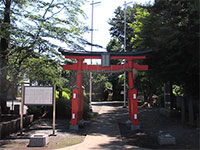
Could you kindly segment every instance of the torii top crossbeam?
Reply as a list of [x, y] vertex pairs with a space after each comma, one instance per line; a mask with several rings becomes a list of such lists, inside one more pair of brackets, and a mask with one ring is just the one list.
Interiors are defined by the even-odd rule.
[[[100, 65], [88, 65], [85, 63], [80, 64], [82, 65], [81, 70], [86, 71], [104, 71], [102, 70], [109, 71], [127, 71], [134, 68], [137, 70], [148, 70], [148, 66], [146, 65], [140, 65], [137, 63], [133, 63], [132, 61], [137, 59], [144, 59], [146, 58], [145, 54], [147, 54], [153, 50], [148, 50], [136, 52], [137, 51], [129, 52], [99, 52], [77, 51], [73, 51], [65, 50], [61, 48], [59, 48], [59, 52], [60, 52], [68, 59], [74, 59], [83, 61], [85, 59], [102, 59], [102, 56], [106, 54], [107, 55], [109, 55], [109, 59], [126, 59], [127, 61], [131, 61], [132, 66], [130, 63], [127, 63], [123, 65], [112, 65], [104, 67]], [[64, 65], [63, 68], [65, 70], [77, 70], [78, 64], [79, 63], [75, 63], [72, 65]]]
[[143, 59], [147, 58], [143, 55], [145, 55], [152, 51], [152, 50], [137, 51], [127, 52], [97, 52], [81, 51], [73, 51], [67, 50], [60, 48], [59, 47], [59, 52], [63, 53], [61, 54], [63, 55], [67, 58], [74, 59], [82, 57], [86, 59], [101, 59], [101, 56], [104, 54], [109, 54], [112, 60], [113, 59], [124, 59], [133, 58], [139, 59]]

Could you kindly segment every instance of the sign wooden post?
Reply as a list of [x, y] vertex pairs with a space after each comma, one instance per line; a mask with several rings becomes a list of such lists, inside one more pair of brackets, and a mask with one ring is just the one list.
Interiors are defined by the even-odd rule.
[[23, 120], [24, 106], [24, 83], [22, 83], [21, 86], [21, 99], [20, 112], [20, 134], [23, 134]]
[[54, 92], [53, 99], [53, 135], [57, 135], [55, 133], [55, 118], [56, 104], [56, 85], [54, 85], [54, 90], [53, 94]]
[[[27, 105], [33, 105], [31, 106], [38, 105], [53, 105], [53, 120], [52, 125], [53, 131], [52, 135], [55, 135], [55, 119], [56, 101], [56, 87], [54, 84], [54, 87], [50, 86], [42, 86], [44, 87], [38, 86], [23, 86], [23, 90], [24, 89], [22, 93], [23, 98], [22, 99], [22, 105], [20, 106]], [[23, 126], [19, 126], [22, 127], [23, 129]], [[23, 125], [23, 122], [22, 123]]]

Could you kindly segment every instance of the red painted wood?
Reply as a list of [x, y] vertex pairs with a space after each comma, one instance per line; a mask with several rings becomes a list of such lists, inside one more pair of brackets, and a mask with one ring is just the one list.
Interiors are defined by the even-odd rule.
[[132, 107], [131, 94], [131, 90], [128, 90], [128, 104], [129, 116], [129, 120], [132, 121], [133, 121], [132, 114]]
[[63, 65], [63, 70], [77, 70], [77, 63], [75, 63], [71, 65]]
[[[78, 105], [78, 89], [77, 88], [73, 88], [72, 97], [72, 112], [71, 123], [72, 127], [73, 125], [77, 125], [78, 117], [78, 108], [79, 110]], [[74, 94], [76, 94], [76, 97], [74, 97]], [[74, 115], [75, 118], [73, 118]]]
[[79, 94], [78, 99], [78, 109], [79, 107], [78, 111], [77, 120], [81, 120], [82, 118], [81, 114], [82, 108], [81, 109], [83, 101], [82, 90], [82, 67], [84, 66], [83, 64], [83, 60], [85, 59], [77, 59], [77, 69], [76, 82], [76, 86], [77, 86], [79, 90], [78, 91], [78, 96]]
[[[137, 90], [134, 88], [131, 93], [132, 93], [132, 97], [131, 95], [132, 99], [132, 108], [131, 106], [132, 110], [132, 118], [133, 118], [132, 122], [133, 126], [138, 126], [138, 110], [137, 97]], [[136, 94], [136, 99], [134, 99], [133, 94]], [[137, 117], [137, 118], [134, 118], [135, 114]]]
[[79, 59], [76, 61], [78, 61], [76, 66], [78, 66], [76, 68], [77, 72], [76, 81], [76, 85], [80, 90], [82, 87], [82, 71], [83, 63], [83, 59]]
[[[136, 63], [135, 63], [130, 67], [126, 62], [125, 66], [123, 65], [112, 65], [109, 67], [103, 67], [100, 65], [87, 65], [86, 63], [82, 63], [82, 70], [87, 71], [99, 71], [97, 70], [101, 71], [105, 70], [110, 71], [115, 71], [125, 69], [131, 69], [135, 68], [137, 70], [148, 70], [148, 65], [140, 65]], [[75, 63], [71, 65], [63, 65], [63, 70], [77, 70], [78, 65], [79, 64]]]
[[[131, 92], [131, 90], [134, 86], [133, 74], [132, 71], [129, 71], [128, 74], [128, 79], [129, 87], [128, 94], [129, 108], [129, 120], [133, 121], [133, 117], [132, 116], [133, 112], [132, 109], [133, 111], [132, 105], [133, 107], [132, 103]], [[132, 60], [129, 60], [128, 62], [128, 66], [126, 67], [130, 68], [133, 68], [133, 65]]]
[[139, 65], [138, 63], [134, 63], [133, 65], [133, 69], [134, 68], [137, 70], [144, 70], [144, 71], [148, 70], [148, 65]]
[[79, 115], [79, 120], [82, 120], [83, 118], [83, 89], [81, 87], [80, 91], [79, 95], [80, 93], [80, 104], [79, 102], [80, 107], [78, 108], [80, 108]]

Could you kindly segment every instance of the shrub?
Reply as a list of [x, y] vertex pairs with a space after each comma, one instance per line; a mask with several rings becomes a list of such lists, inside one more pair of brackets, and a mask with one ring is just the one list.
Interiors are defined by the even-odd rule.
[[[56, 118], [59, 119], [71, 119], [72, 102], [73, 101], [65, 97], [61, 97], [63, 98], [56, 98]], [[51, 118], [52, 118], [53, 108], [52, 106], [30, 106], [28, 110], [29, 114], [35, 114], [33, 115], [37, 117], [36, 118], [40, 117], [44, 114], [46, 114], [46, 116], [44, 117]], [[83, 108], [83, 119], [89, 119], [91, 116], [91, 112], [89, 104], [89, 100], [87, 96], [84, 93]]]

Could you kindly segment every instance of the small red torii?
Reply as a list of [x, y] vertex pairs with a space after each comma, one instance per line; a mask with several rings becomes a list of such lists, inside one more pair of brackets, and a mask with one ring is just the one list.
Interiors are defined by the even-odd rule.
[[[128, 81], [129, 85], [128, 96], [129, 118], [129, 119], [132, 123], [131, 129], [139, 129], [138, 120], [137, 95], [137, 91], [134, 86], [133, 72], [132, 71], [133, 69], [140, 70], [144, 70], [142, 71], [148, 70], [148, 65], [140, 65], [132, 61], [142, 59], [146, 59], [146, 56], [142, 56], [152, 51], [150, 50], [135, 52], [86, 52], [68, 51], [61, 48], [58, 50], [64, 55], [66, 59], [76, 59], [78, 63], [74, 63], [71, 65], [63, 65], [63, 70], [75, 70], [77, 71], [76, 80], [76, 86], [73, 90], [72, 95], [72, 115], [70, 128], [73, 129], [78, 129], [78, 121], [82, 121], [83, 109], [83, 99], [82, 78], [82, 71], [107, 71], [109, 72], [128, 71]], [[86, 59], [101, 59], [103, 64], [99, 65], [87, 65], [87, 63], [82, 63]], [[127, 63], [120, 65], [110, 65], [110, 59], [124, 59], [128, 62]]]

